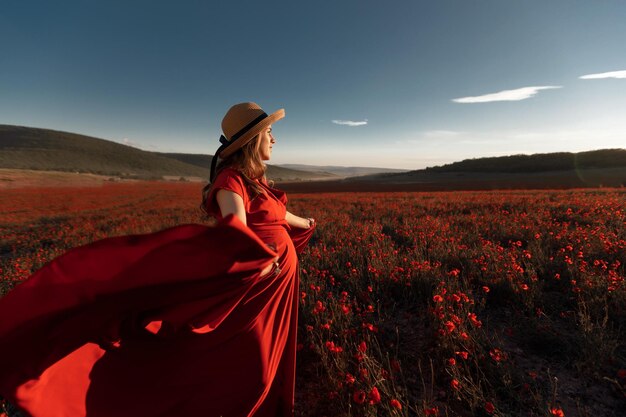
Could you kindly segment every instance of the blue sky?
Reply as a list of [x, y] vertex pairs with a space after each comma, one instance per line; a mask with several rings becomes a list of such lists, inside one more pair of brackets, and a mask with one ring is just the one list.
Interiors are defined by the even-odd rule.
[[22, 0], [2, 0], [0, 21], [0, 123], [56, 129], [90, 135], [156, 151], [212, 154], [219, 145], [220, 121], [228, 108], [239, 101], [255, 101], [269, 112], [285, 107], [287, 117], [273, 126], [278, 141], [271, 162], [417, 169], [464, 159], [485, 156], [626, 147], [626, 1], [499, 0], [413, 1], [328, 0], [248, 1], [67, 0], [60, 2]]

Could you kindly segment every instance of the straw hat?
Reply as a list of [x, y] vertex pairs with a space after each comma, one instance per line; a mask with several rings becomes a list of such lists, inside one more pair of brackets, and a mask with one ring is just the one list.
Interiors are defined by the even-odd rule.
[[237, 104], [231, 107], [222, 120], [222, 130], [224, 134], [220, 136], [220, 143], [222, 144], [215, 153], [211, 162], [210, 177], [210, 182], [213, 182], [213, 178], [215, 173], [215, 169], [218, 158], [225, 159], [250, 141], [264, 129], [278, 120], [282, 119], [285, 115], [284, 109], [280, 109], [268, 116], [255, 102], [247, 102]]
[[256, 103], [249, 102], [234, 105], [227, 112], [222, 121], [222, 130], [224, 134], [221, 136], [220, 141], [225, 146], [216, 156], [223, 159], [231, 155], [250, 141], [265, 128], [278, 120], [282, 119], [285, 115], [284, 109], [280, 109], [274, 113], [268, 116]]

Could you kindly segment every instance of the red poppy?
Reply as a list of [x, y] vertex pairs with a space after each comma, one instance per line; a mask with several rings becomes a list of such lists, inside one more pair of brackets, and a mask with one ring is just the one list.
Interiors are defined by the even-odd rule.
[[322, 302], [321, 301], [317, 301], [313, 310], [313, 314], [317, 314], [326, 310]]
[[402, 410], [402, 406], [400, 402], [396, 399], [391, 399], [390, 402], [390, 406], [395, 409], [400, 410]]
[[343, 348], [334, 344], [334, 342], [328, 341], [325, 344], [326, 347], [330, 352], [335, 353], [341, 353], [343, 350]]
[[465, 360], [467, 360], [469, 355], [469, 353], [465, 351], [458, 351], [454, 353], [460, 356]]
[[438, 416], [439, 414], [439, 412], [438, 407], [433, 407], [424, 409], [425, 416]]
[[458, 277], [458, 276], [461, 271], [457, 269], [454, 269], [452, 270], [447, 274], [453, 277]]
[[363, 328], [365, 328], [373, 332], [377, 332], [377, 327], [370, 323], [363, 323]]
[[360, 390], [353, 392], [353, 401], [358, 404], [362, 404], [365, 402], [366, 396], [365, 392], [361, 390]]
[[347, 384], [351, 385], [355, 383], [356, 379], [352, 374], [348, 373], [347, 372], [345, 379]]
[[482, 322], [481, 321], [477, 319], [477, 317], [475, 313], [468, 313], [468, 317], [474, 326], [479, 328], [482, 326]]
[[455, 324], [451, 321], [448, 321], [445, 323], [444, 324], [449, 333], [452, 333], [455, 329], [456, 328]]
[[498, 349], [496, 348], [491, 350], [490, 350], [489, 354], [494, 361], [499, 362], [506, 358], [506, 355]]
[[376, 404], [380, 403], [381, 399], [380, 393], [376, 387], [373, 387], [370, 392], [369, 395], [369, 400], [370, 398], [369, 404], [375, 405]]

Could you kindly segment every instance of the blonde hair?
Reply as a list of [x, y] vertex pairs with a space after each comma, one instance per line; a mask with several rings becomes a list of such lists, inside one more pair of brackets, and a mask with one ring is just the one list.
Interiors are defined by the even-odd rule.
[[[227, 168], [233, 168], [240, 172], [252, 199], [263, 193], [263, 189], [255, 180], [265, 181], [266, 164], [262, 161], [259, 150], [260, 146], [260, 135], [257, 135], [243, 146], [225, 159], [219, 161], [216, 168], [215, 179], [221, 171]], [[202, 200], [200, 208], [207, 216], [211, 216], [207, 209], [207, 199], [212, 190], [213, 183], [209, 183], [202, 189]]]

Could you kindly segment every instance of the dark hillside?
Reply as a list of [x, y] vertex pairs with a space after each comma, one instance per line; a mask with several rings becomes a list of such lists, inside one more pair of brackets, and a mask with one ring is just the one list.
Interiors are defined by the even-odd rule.
[[146, 177], [160, 177], [164, 175], [177, 176], [193, 176], [204, 177], [208, 171], [152, 152], [148, 152], [128, 146], [105, 140], [72, 133], [26, 127], [0, 125], [0, 167], [5, 168], [80, 172], [107, 175]]
[[177, 160], [184, 163], [206, 169], [208, 170], [210, 166], [212, 159], [213, 155], [201, 154], [175, 153], [161, 153], [155, 152], [156, 155], [158, 155]]
[[407, 169], [378, 168], [374, 167], [355, 167], [333, 166], [306, 165], [304, 164], [282, 164], [279, 166], [302, 171], [307, 171], [321, 173], [327, 173], [335, 175], [338, 178], [342, 178], [367, 175], [371, 175], [383, 173], [396, 173], [407, 172]]
[[[202, 154], [162, 153], [146, 151], [114, 142], [78, 134], [37, 128], [4, 125], [0, 125], [0, 168], [13, 169], [76, 172], [135, 178], [189, 177], [208, 178], [212, 156]], [[296, 181], [316, 179], [324, 179], [334, 176], [323, 173], [313, 173], [268, 165], [267, 175], [269, 179]]]
[[599, 150], [575, 153], [564, 152], [543, 154], [523, 155], [469, 159], [441, 166], [425, 168], [427, 172], [434, 172], [438, 173], [449, 172], [514, 173], [525, 173], [585, 169], [603, 168], [626, 167], [626, 149], [605, 149]]
[[[266, 174], [268, 178], [277, 181], [292, 181], [333, 179], [337, 176], [331, 174], [320, 172], [310, 172], [302, 170], [292, 169], [286, 167], [271, 165], [267, 165], [267, 170]], [[213, 155], [197, 154], [175, 153], [156, 153], [156, 155], [160, 155], [202, 168], [206, 169], [207, 175], [209, 175], [209, 169]]]

